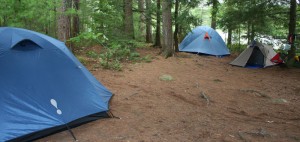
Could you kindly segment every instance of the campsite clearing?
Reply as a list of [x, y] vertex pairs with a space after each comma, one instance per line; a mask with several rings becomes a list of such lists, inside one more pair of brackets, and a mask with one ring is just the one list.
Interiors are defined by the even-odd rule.
[[[175, 57], [165, 59], [157, 54], [160, 50], [151, 48], [145, 48], [137, 50], [143, 55], [151, 55], [153, 59], [151, 63], [144, 63], [126, 64], [121, 72], [99, 69], [94, 69], [92, 64], [89, 68], [98, 80], [105, 86], [115, 94], [111, 103], [111, 109], [113, 114], [122, 119], [101, 119], [72, 129], [78, 140], [82, 142], [134, 142], [165, 141], [190, 141], [194, 142], [203, 141], [294, 141], [300, 141], [300, 70], [283, 68], [278, 66], [262, 69], [254, 69], [242, 68], [229, 65], [230, 62], [238, 56], [234, 55], [222, 58], [218, 58], [211, 56], [199, 56], [194, 54], [180, 53]], [[61, 142], [74, 141], [68, 131], [64, 131], [39, 140], [38, 142]], [[161, 75], [170, 75], [173, 79], [168, 81], [160, 80]]]

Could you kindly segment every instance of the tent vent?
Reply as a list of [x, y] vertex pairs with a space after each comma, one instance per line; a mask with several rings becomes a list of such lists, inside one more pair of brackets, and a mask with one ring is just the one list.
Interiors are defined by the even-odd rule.
[[40, 49], [41, 47], [32, 41], [30, 40], [24, 40], [18, 43], [14, 46], [13, 47], [12, 49], [14, 50], [21, 51], [27, 51]]

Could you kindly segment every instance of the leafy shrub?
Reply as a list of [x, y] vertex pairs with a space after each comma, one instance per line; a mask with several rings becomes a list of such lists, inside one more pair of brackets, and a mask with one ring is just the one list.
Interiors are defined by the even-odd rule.
[[131, 48], [136, 48], [147, 47], [148, 45], [148, 43], [136, 41], [137, 40], [129, 40], [128, 43], [129, 44], [133, 47]]
[[76, 56], [79, 61], [84, 65], [87, 65], [87, 60], [82, 56]]
[[130, 49], [126, 48], [123, 48], [119, 45], [117, 44], [115, 44], [109, 48], [108, 47], [104, 47], [106, 48], [106, 52], [99, 55], [100, 59], [100, 65], [107, 69], [120, 70], [121, 70], [121, 66], [122, 68], [120, 61], [124, 59], [130, 55]]
[[77, 36], [69, 39], [69, 42], [73, 43], [77, 46], [75, 47], [81, 47], [88, 46], [88, 47], [101, 43], [106, 42], [104, 41], [108, 40], [104, 34], [100, 33], [86, 32], [82, 32], [84, 33], [81, 33]]
[[132, 52], [131, 54], [130, 52], [129, 59], [130, 60], [135, 60], [139, 59], [140, 55], [138, 52]]
[[115, 44], [119, 45], [123, 47], [126, 47], [130, 49], [134, 49], [144, 47], [150, 46], [149, 45], [148, 43], [140, 42], [135, 40], [121, 39], [116, 39], [109, 42], [111, 43], [109, 45]]
[[152, 61], [152, 57], [150, 55], [147, 55], [141, 59], [147, 63], [153, 62]]
[[151, 58], [152, 57], [148, 56], [141, 58], [139, 53], [134, 50], [137, 48], [137, 45], [142, 45], [140, 44], [135, 44], [139, 42], [136, 42], [132, 40], [128, 41], [129, 40], [121, 40], [119, 41], [109, 42], [107, 47], [105, 47], [105, 52], [100, 54], [99, 55], [100, 65], [106, 69], [121, 70], [122, 64], [121, 66], [121, 61], [125, 61], [123, 60], [130, 61], [141, 61], [145, 60], [147, 62], [151, 62]]
[[107, 69], [111, 69], [115, 70], [120, 71], [122, 70], [122, 66], [119, 60], [115, 60], [111, 61], [103, 60], [100, 58], [100, 64], [103, 68]]
[[97, 58], [99, 56], [96, 52], [92, 51], [87, 51], [86, 54], [88, 57], [93, 58]]
[[238, 54], [245, 50], [247, 47], [247, 45], [231, 44], [233, 45], [228, 46], [228, 47], [232, 54], [233, 53], [238, 53]]
[[[97, 59], [99, 59], [100, 64], [103, 68], [117, 70], [121, 70], [122, 67], [121, 62], [125, 60], [128, 61], [142, 61], [151, 62], [151, 58], [152, 57], [148, 56], [141, 58], [139, 53], [134, 50], [137, 48], [143, 47], [147, 46], [147, 44], [142, 42], [134, 41], [136, 40], [116, 39], [111, 39], [109, 42], [108, 39], [101, 33], [86, 32], [82, 33], [76, 37], [70, 39], [69, 41], [72, 43], [76, 44], [77, 47], [81, 47], [84, 46], [89, 47], [94, 45], [99, 44], [104, 47], [104, 52], [99, 54], [93, 51], [88, 51], [85, 53], [87, 57]], [[87, 62], [83, 57], [79, 57], [79, 60], [84, 64], [88, 63]]]
[[299, 56], [300, 56], [300, 47], [296, 48], [296, 55]]

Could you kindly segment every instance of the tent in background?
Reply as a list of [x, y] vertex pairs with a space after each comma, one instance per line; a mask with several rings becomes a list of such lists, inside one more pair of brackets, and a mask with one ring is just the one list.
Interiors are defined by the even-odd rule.
[[259, 43], [260, 42], [253, 41], [237, 58], [230, 63], [232, 65], [251, 68], [264, 68], [270, 66], [276, 65], [278, 63], [274, 63], [270, 60], [276, 55], [276, 53], [273, 49], [273, 48], [267, 45]]
[[112, 95], [110, 91], [105, 88], [76, 58], [68, 49], [63, 42], [42, 34], [24, 29], [3, 27], [5, 28], [0, 28], [0, 115], [0, 141], [29, 141], [66, 129], [66, 126], [73, 127], [81, 124], [87, 122], [101, 118], [108, 117], [107, 112], [109, 109], [109, 101]]
[[192, 30], [184, 39], [179, 46], [179, 51], [180, 51], [205, 54], [219, 56], [229, 55], [230, 53], [225, 43], [219, 34], [213, 29], [209, 27], [205, 26], [199, 26]]

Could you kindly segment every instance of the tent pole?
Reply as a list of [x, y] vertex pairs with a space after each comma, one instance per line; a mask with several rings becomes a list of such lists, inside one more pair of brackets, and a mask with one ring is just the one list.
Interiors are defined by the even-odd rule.
[[78, 141], [75, 136], [71, 129], [70, 128], [67, 124], [65, 124], [69, 132], [72, 136], [74, 140], [74, 141]]

